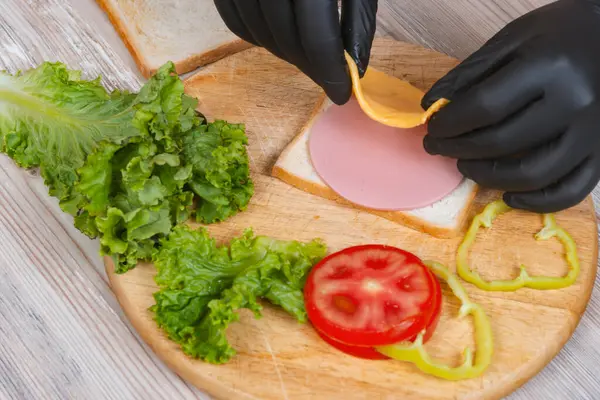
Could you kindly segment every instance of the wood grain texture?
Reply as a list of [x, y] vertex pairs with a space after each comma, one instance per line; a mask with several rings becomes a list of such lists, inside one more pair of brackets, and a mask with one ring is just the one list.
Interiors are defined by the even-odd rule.
[[[570, 337], [586, 307], [595, 281], [597, 266], [597, 227], [591, 198], [576, 207], [557, 214], [558, 223], [569, 231], [577, 242], [582, 270], [575, 285], [559, 291], [520, 290], [512, 293], [484, 292], [466, 284], [473, 300], [482, 305], [491, 319], [495, 342], [492, 365], [481, 378], [459, 382], [442, 381], [423, 374], [407, 363], [363, 361], [343, 355], [321, 341], [310, 325], [300, 325], [280, 310], [266, 306], [263, 319], [256, 320], [246, 311], [239, 322], [228, 329], [229, 340], [239, 353], [231, 363], [217, 366], [189, 359], [156, 326], [148, 309], [154, 302], [152, 295], [155, 290], [153, 266], [145, 264], [124, 275], [115, 275], [111, 258], [105, 258], [112, 287], [125, 312], [142, 337], [158, 355], [180, 375], [219, 399], [333, 399], [399, 398], [406, 400], [476, 399], [481, 400], [499, 399], [510, 393], [540, 371], [560, 350]], [[229, 241], [250, 226], [256, 233], [286, 240], [308, 240], [321, 237], [332, 251], [359, 244], [380, 243], [401, 247], [425, 259], [439, 261], [453, 268], [456, 249], [461, 239], [437, 239], [359, 210], [302, 192], [269, 176], [273, 160], [298, 133], [320, 99], [321, 91], [294, 68], [256, 47], [211, 65], [186, 81], [186, 92], [199, 99], [199, 110], [210, 119], [221, 118], [234, 122], [246, 121], [256, 193], [247, 211], [208, 229], [218, 240]], [[566, 273], [567, 267], [560, 242], [536, 243], [532, 235], [542, 227], [540, 215], [515, 211], [498, 218], [492, 230], [482, 232], [472, 251], [470, 261], [486, 279], [505, 279], [512, 277], [520, 264], [525, 264], [533, 275], [559, 276]], [[423, 48], [386, 39], [377, 41], [373, 47], [372, 65], [425, 90], [454, 64], [452, 59]], [[471, 345], [472, 330], [468, 320], [456, 319], [460, 303], [445, 289], [443, 313], [437, 332], [426, 348], [445, 363], [457, 363], [464, 346]], [[472, 212], [479, 212], [497, 193], [482, 191]]]
[[[98, 245], [77, 232], [52, 199], [38, 177], [17, 169], [7, 158], [0, 156], [0, 318], [0, 399], [92, 399], [97, 400], [178, 399], [203, 399], [208, 398], [168, 369], [137, 336], [125, 317], [108, 286], [101, 259], [97, 255]], [[87, 78], [102, 74], [104, 83], [110, 88], [116, 87], [137, 89], [143, 80], [134, 61], [104, 14], [92, 0], [2, 0], [0, 4], [0, 68], [12, 71], [33, 66], [45, 60], [61, 60], [73, 67], [84, 68]], [[547, 1], [539, 0], [380, 0], [379, 25], [381, 32], [428, 46], [461, 58], [473, 51], [501, 26], [515, 17]], [[600, 299], [597, 286], [588, 308], [572, 338], [557, 357], [537, 376], [507, 398], [511, 400], [567, 399], [572, 400], [597, 399], [600, 395], [597, 367], [600, 363]], [[595, 188], [594, 203], [600, 206], [600, 189]]]

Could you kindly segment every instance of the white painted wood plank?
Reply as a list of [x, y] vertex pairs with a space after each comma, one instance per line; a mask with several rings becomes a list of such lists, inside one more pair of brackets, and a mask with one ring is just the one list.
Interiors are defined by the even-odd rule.
[[474, 51], [507, 23], [533, 9], [552, 2], [551, 0], [445, 0], [379, 0], [378, 27], [382, 34], [388, 34], [398, 39], [419, 44], [458, 58], [463, 59]]

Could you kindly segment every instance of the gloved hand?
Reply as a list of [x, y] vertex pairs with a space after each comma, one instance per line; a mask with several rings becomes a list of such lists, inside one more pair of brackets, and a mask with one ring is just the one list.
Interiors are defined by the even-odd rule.
[[559, 0], [525, 15], [509, 24], [481, 48], [435, 84], [423, 99], [422, 105], [425, 109], [441, 97], [452, 101], [431, 119], [424, 142], [425, 149], [430, 153], [456, 158], [461, 172], [482, 186], [505, 191], [504, 200], [510, 206], [535, 212], [556, 212], [576, 205], [592, 191], [600, 178], [600, 0]]
[[340, 21], [337, 0], [214, 0], [217, 9], [228, 28], [239, 37], [248, 42], [265, 48], [278, 57], [296, 66], [322, 88], [333, 102], [340, 105], [348, 101], [352, 93], [351, 82], [344, 54], [345, 49], [356, 62], [362, 77], [368, 65], [376, 26], [377, 0], [342, 0], [341, 25]]

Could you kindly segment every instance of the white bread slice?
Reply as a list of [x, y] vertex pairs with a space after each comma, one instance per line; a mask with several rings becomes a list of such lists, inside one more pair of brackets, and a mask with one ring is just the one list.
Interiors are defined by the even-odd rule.
[[319, 103], [303, 129], [284, 150], [278, 159], [272, 171], [273, 176], [299, 189], [315, 195], [363, 210], [439, 238], [449, 238], [457, 236], [462, 232], [469, 217], [469, 211], [477, 193], [478, 187], [474, 182], [465, 178], [461, 183], [451, 194], [429, 206], [407, 211], [387, 211], [368, 210], [362, 207], [354, 205], [342, 198], [325, 184], [314, 169], [312, 165], [308, 148], [308, 140], [310, 136], [312, 125], [318, 115], [332, 105], [329, 99], [324, 98]]
[[171, 61], [175, 64], [178, 73], [182, 74], [216, 61], [229, 55], [251, 47], [250, 44], [237, 38], [234, 34], [230, 32], [222, 20], [212, 0], [96, 0], [106, 13], [135, 60], [142, 74], [148, 79], [164, 62]]

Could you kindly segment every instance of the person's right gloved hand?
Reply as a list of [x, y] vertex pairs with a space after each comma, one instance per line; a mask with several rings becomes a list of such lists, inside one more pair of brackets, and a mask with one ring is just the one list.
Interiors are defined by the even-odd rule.
[[576, 205], [593, 191], [600, 179], [600, 0], [558, 0], [528, 13], [507, 25], [478, 50], [437, 82], [423, 98], [422, 106], [426, 109], [441, 97], [451, 101], [429, 120], [424, 146], [429, 153], [458, 159], [458, 170], [481, 186], [503, 191], [504, 199], [509, 206], [539, 213], [557, 212]]
[[344, 51], [348, 52], [357, 64], [361, 77], [368, 66], [376, 25], [377, 0], [342, 0], [342, 14], [340, 22], [337, 0], [214, 0], [218, 11], [228, 28], [240, 38], [257, 46], [263, 47], [276, 56], [296, 66], [322, 88], [333, 102], [339, 105], [346, 103], [351, 97], [352, 87]]

